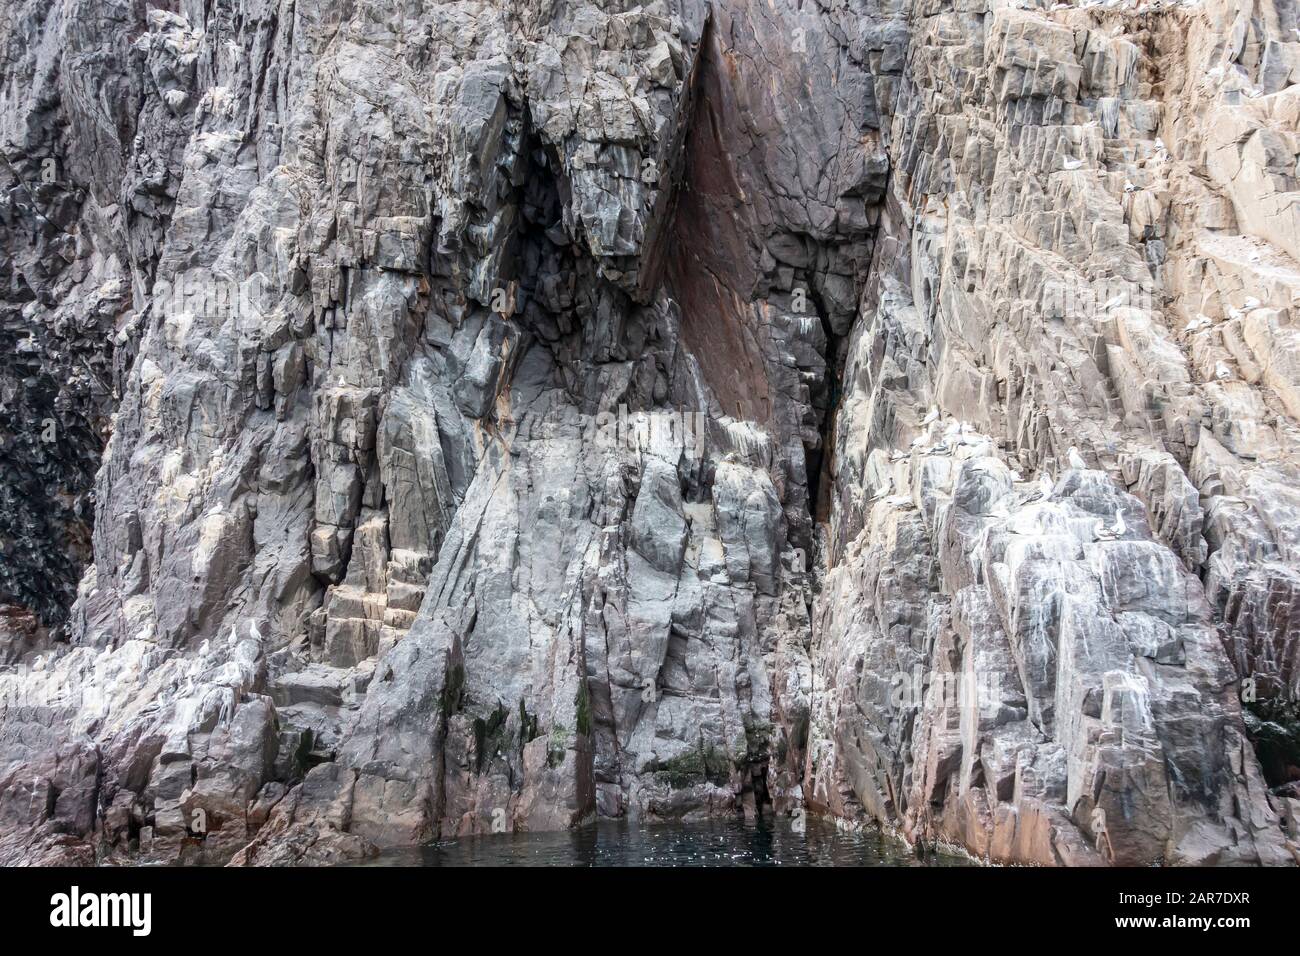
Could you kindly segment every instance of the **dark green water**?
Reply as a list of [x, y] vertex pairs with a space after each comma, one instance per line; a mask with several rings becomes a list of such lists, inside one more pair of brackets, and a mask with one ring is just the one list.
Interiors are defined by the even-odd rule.
[[713, 867], [718, 866], [971, 866], [967, 858], [943, 853], [919, 861], [905, 843], [875, 830], [850, 831], [838, 829], [832, 822], [809, 819], [804, 832], [796, 832], [787, 821], [750, 824], [727, 820], [639, 827], [615, 821], [604, 821], [577, 831], [484, 835], [451, 840], [408, 850], [385, 853], [375, 865], [440, 867], [459, 866]]

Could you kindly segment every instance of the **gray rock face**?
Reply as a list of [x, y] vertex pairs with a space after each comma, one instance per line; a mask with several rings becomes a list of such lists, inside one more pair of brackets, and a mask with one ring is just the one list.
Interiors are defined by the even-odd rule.
[[[1293, 9], [1219, 2], [1055, 9], [1048, 4], [595, 2], [591, 4], [188, 2], [171, 12], [100, 0], [19, 8], [1, 29], [5, 276], [0, 329], [29, 329], [33, 343], [0, 358], [13, 474], [0, 501], [0, 544], [24, 549], [0, 583], [0, 862], [338, 863], [442, 836], [724, 814], [823, 812], [898, 828], [911, 841], [951, 840], [990, 860], [1057, 864], [1296, 861], [1285, 708], [1300, 693], [1296, 339], [1299, 62]], [[64, 546], [80, 494], [87, 525], [93, 473], [93, 539], [84, 553]], [[1245, 717], [1279, 727], [1281, 746], [1256, 755]], [[44, 450], [34, 418], [49, 408], [58, 450]], [[64, 371], [78, 361], [102, 381], [98, 391]]]

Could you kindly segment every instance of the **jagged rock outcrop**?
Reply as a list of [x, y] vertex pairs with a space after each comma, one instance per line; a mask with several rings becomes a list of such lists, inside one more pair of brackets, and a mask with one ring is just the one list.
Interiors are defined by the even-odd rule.
[[[232, 0], [145, 11], [122, 1], [17, 4], [0, 37], [8, 294], [0, 328], [32, 331], [0, 368], [16, 436], [0, 517], [6, 560], [0, 590], [0, 861], [330, 863], [466, 832], [811, 809], [961, 844], [989, 860], [1059, 864], [1296, 862], [1289, 703], [1296, 698], [1297, 350], [1300, 37], [1293, 7], [1262, 2], [1116, 4], [616, 2], [394, 4]], [[79, 497], [94, 504], [93, 555], [67, 548]], [[69, 434], [46, 453], [33, 415]], [[102, 387], [63, 372], [79, 360]]]

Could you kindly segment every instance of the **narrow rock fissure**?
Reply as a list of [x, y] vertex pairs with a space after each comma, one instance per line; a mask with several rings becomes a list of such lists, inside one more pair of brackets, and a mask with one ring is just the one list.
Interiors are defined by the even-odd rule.
[[836, 418], [843, 391], [844, 343], [853, 332], [852, 325], [844, 335], [836, 334], [829, 315], [818, 293], [809, 282], [808, 295], [813, 305], [826, 343], [824, 356], [825, 368], [822, 387], [825, 391], [826, 403], [820, 414], [818, 433], [820, 437], [819, 445], [806, 449], [808, 508], [815, 526], [829, 521]]

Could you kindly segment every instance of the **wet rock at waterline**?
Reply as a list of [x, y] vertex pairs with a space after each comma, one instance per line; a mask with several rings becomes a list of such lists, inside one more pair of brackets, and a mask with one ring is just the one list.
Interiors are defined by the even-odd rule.
[[951, 841], [990, 861], [1049, 863], [1295, 863], [1300, 493], [1298, 399], [1300, 23], [1283, 3], [853, 3], [441, 4], [181, 3], [173, 12], [99, 2], [16, 6], [4, 30], [2, 330], [22, 341], [0, 358], [0, 431], [9, 470], [0, 504], [0, 862], [341, 863], [449, 836], [714, 817], [825, 814], [892, 826], [913, 842]]

